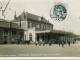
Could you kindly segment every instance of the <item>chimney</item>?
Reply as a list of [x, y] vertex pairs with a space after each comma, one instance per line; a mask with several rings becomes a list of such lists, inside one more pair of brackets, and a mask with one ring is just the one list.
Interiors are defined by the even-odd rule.
[[23, 11], [21, 15], [19, 16], [21, 16], [21, 20], [25, 20], [25, 12]]
[[25, 9], [23, 12], [24, 16], [24, 20], [25, 18]]
[[28, 11], [27, 13], [26, 11], [25, 16], [25, 20], [27, 20]]
[[16, 12], [15, 10], [14, 20], [17, 20], [16, 16]]
[[43, 16], [42, 15], [41, 20], [43, 20]]
[[10, 29], [11, 27], [12, 21], [11, 23], [10, 21]]

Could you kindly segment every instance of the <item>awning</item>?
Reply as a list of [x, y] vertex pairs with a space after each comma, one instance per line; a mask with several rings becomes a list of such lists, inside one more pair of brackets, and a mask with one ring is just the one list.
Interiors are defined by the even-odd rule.
[[41, 31], [35, 31], [35, 33], [50, 33], [50, 30], [43, 30]]
[[48, 33], [59, 34], [72, 34], [72, 33], [60, 30], [43, 30], [39, 31], [35, 31], [35, 33]]

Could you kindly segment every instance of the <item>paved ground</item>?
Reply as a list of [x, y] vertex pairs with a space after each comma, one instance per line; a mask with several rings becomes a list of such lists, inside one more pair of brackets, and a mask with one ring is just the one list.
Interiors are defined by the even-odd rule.
[[33, 56], [38, 57], [80, 57], [80, 42], [79, 42], [75, 44], [71, 44], [70, 48], [67, 43], [65, 46], [64, 44], [64, 47], [57, 45], [59, 44], [54, 44], [50, 46], [48, 45], [43, 46], [42, 44], [42, 46], [28, 45], [15, 45], [17, 44], [9, 45], [0, 45], [0, 57], [17, 57], [15, 56], [22, 57], [35, 57]]

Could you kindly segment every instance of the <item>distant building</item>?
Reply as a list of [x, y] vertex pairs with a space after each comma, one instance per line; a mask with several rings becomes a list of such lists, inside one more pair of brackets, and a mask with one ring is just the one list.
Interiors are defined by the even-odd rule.
[[80, 35], [77, 35], [75, 38], [76, 41], [80, 41]]
[[15, 23], [7, 22], [6, 20], [0, 19], [0, 44], [10, 44], [15, 43], [16, 39], [20, 39], [21, 37], [22, 42], [24, 40], [23, 36], [24, 38], [24, 30], [19, 26]]
[[74, 42], [74, 38], [73, 33], [69, 32], [62, 31], [58, 30], [54, 30], [53, 28], [53, 24], [52, 24], [42, 16], [38, 16], [27, 12], [25, 14], [24, 10], [23, 13], [17, 17], [16, 18], [16, 14], [15, 13], [14, 20], [11, 22], [16, 23], [20, 26], [21, 26], [22, 29], [24, 29], [24, 41], [29, 40], [33, 42], [39, 41], [38, 42], [41, 40], [42, 42], [47, 41], [49, 42], [52, 38], [53, 39], [58, 40], [57, 43], [60, 39], [63, 40], [67, 43], [69, 41]]

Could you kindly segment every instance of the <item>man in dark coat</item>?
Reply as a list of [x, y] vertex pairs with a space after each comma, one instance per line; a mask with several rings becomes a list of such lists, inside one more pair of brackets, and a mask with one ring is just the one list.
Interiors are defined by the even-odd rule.
[[62, 47], [64, 47], [64, 41], [62, 41]]
[[49, 46], [51, 46], [51, 41], [49, 41]]
[[61, 40], [59, 40], [59, 47], [61, 43]]
[[70, 47], [70, 41], [68, 42], [69, 44]]

